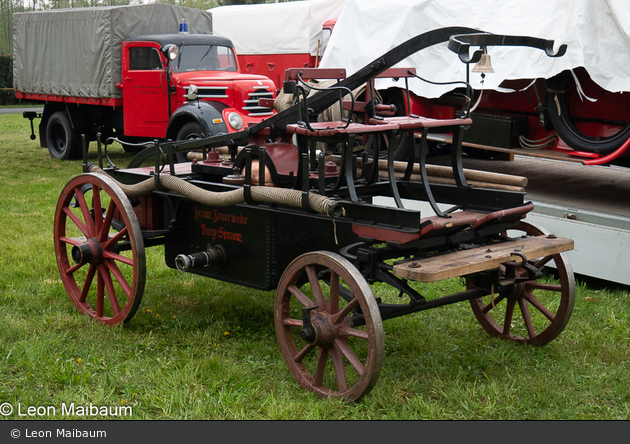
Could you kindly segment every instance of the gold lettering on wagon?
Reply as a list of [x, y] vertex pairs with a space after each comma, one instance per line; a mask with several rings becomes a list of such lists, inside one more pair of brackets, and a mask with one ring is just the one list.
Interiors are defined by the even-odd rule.
[[238, 216], [236, 215], [221, 212], [215, 208], [211, 210], [205, 210], [195, 207], [195, 219], [207, 219], [211, 220], [215, 223], [220, 222], [225, 222], [237, 224], [242, 225], [247, 225], [249, 217], [243, 216], [240, 212]]
[[[194, 219], [209, 220], [215, 224], [220, 223], [227, 223], [241, 225], [247, 225], [249, 218], [244, 216], [240, 213], [236, 215], [221, 212], [217, 209], [205, 210], [195, 206], [194, 211]], [[237, 232], [229, 231], [221, 226], [209, 226], [205, 224], [201, 224], [201, 229], [202, 235], [210, 237], [213, 240], [233, 241], [243, 243], [243, 234]]]
[[234, 241], [242, 243], [243, 241], [243, 235], [240, 233], [231, 232], [223, 229], [223, 227], [219, 227], [218, 229], [209, 227], [204, 224], [201, 225], [202, 234], [209, 237], [213, 240], [217, 240]]

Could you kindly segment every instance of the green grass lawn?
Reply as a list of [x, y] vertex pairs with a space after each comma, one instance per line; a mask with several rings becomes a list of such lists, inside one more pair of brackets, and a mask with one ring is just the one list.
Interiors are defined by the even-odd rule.
[[[61, 405], [131, 407], [132, 419], [510, 419], [629, 419], [630, 407], [629, 297], [627, 290], [595, 288], [579, 283], [572, 320], [558, 339], [543, 347], [533, 348], [491, 338], [478, 325], [467, 302], [385, 321], [385, 360], [380, 379], [370, 394], [353, 403], [322, 399], [300, 388], [290, 374], [279, 350], [273, 324], [274, 293], [257, 291], [171, 270], [164, 263], [162, 247], [147, 248], [147, 282], [141, 307], [129, 324], [112, 328], [94, 322], [77, 312], [64, 289], [56, 265], [52, 234], [56, 201], [67, 180], [82, 172], [80, 161], [56, 161], [30, 137], [29, 122], [18, 115], [4, 115], [0, 117], [0, 267], [0, 403], [27, 406], [57, 406], [56, 416], [34, 417], [40, 419], [62, 419]], [[461, 287], [458, 279], [420, 287], [431, 296], [453, 293]], [[124, 165], [131, 157], [120, 149], [112, 149], [114, 161]], [[387, 290], [379, 287], [374, 290], [378, 296]], [[20, 419], [14, 412], [8, 419]]]

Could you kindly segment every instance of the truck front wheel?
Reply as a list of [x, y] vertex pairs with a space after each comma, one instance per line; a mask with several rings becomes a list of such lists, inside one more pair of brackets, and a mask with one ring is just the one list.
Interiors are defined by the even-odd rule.
[[57, 111], [51, 115], [46, 127], [46, 141], [49, 152], [52, 158], [63, 160], [70, 160], [79, 158], [81, 154], [81, 144], [79, 135], [73, 128], [65, 112], [63, 111]]
[[[198, 122], [192, 121], [182, 126], [182, 127], [177, 134], [177, 140], [185, 140], [198, 139], [202, 137], [203, 133], [201, 126]], [[175, 153], [175, 162], [179, 163], [188, 161], [187, 153], [183, 152]]]

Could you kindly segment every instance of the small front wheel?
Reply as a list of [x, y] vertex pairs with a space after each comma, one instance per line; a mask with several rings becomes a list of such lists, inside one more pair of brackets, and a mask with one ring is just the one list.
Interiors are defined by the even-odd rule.
[[[492, 295], [470, 301], [473, 313], [485, 331], [492, 336], [537, 346], [547, 344], [558, 336], [568, 324], [574, 306], [575, 296], [575, 284], [573, 272], [566, 253], [558, 253], [529, 261], [536, 268], [541, 270], [546, 266], [552, 266], [558, 271], [559, 280], [546, 282], [541, 280], [515, 284], [511, 292], [499, 295]], [[515, 232], [529, 236], [549, 235], [549, 233], [541, 227], [531, 223], [521, 221]], [[527, 275], [527, 270], [517, 267], [516, 272], [517, 277]], [[467, 283], [468, 289], [474, 285], [469, 279]], [[502, 266], [502, 272], [506, 271]]]
[[[277, 290], [274, 313], [276, 332], [282, 354], [292, 374], [300, 386], [323, 397], [342, 398], [348, 401], [354, 401], [371, 390], [378, 380], [384, 359], [384, 333], [378, 305], [366, 280], [350, 262], [338, 254], [319, 251], [304, 254], [293, 261], [284, 272]], [[356, 317], [362, 320], [355, 324]]]

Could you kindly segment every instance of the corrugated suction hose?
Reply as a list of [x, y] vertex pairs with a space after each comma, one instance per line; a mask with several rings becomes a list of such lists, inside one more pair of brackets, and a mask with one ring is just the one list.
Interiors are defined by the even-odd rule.
[[[175, 176], [164, 174], [159, 176], [160, 185], [167, 189], [178, 193], [197, 203], [209, 206], [222, 207], [230, 206], [245, 202], [244, 189], [242, 188], [224, 192], [215, 192], [203, 189]], [[302, 192], [297, 190], [260, 186], [250, 186], [252, 200], [256, 202], [281, 204], [298, 208], [302, 208]], [[309, 203], [312, 210], [318, 213], [330, 216], [344, 216], [344, 210], [341, 203], [324, 196], [309, 192]], [[115, 181], [128, 198], [136, 198], [149, 193], [157, 189], [154, 177], [134, 185], [128, 185]], [[103, 170], [95, 165], [89, 165], [89, 172], [110, 176]]]

